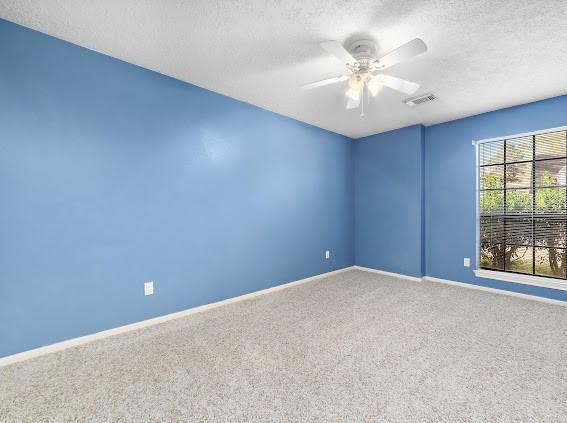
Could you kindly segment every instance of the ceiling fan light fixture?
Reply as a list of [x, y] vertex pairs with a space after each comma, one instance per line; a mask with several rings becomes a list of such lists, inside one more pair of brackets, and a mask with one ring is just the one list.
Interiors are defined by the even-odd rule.
[[349, 88], [353, 90], [358, 90], [362, 89], [364, 83], [360, 75], [355, 74], [349, 79], [348, 84]]
[[360, 89], [353, 89], [351, 88], [347, 90], [346, 93], [347, 98], [351, 99], [352, 100], [357, 101], [360, 99], [361, 91]]
[[376, 78], [371, 78], [367, 83], [368, 90], [369, 90], [372, 95], [372, 96], [376, 96], [379, 93], [383, 86], [383, 83]]

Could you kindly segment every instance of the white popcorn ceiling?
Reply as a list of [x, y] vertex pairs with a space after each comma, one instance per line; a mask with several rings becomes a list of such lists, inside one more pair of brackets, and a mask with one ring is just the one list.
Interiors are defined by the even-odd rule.
[[[417, 1], [403, 0], [288, 0], [284, 1], [238, 0], [161, 0], [1, 0], [0, 17], [88, 48], [299, 120], [355, 138], [419, 123], [427, 125], [567, 93], [567, 1], [557, 0], [484, 0], [472, 1], [450, 0]], [[306, 91], [300, 89], [302, 84], [340, 74], [343, 66], [319, 47], [319, 41], [334, 39], [347, 43], [356, 39], [369, 37], [377, 40], [379, 52], [384, 53], [416, 37], [422, 38], [428, 46], [428, 52], [391, 69], [386, 73], [421, 83], [418, 93], [433, 92], [439, 97], [438, 101], [411, 108], [402, 103], [405, 95], [385, 88], [373, 99], [365, 117], [360, 117], [358, 110], [344, 110], [344, 83]]]

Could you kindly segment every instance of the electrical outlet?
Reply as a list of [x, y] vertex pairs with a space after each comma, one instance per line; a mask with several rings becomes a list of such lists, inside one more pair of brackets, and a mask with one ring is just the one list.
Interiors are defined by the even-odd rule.
[[330, 252], [331, 251], [327, 250], [325, 252], [325, 257], [326, 259], [330, 259]]
[[464, 258], [463, 263], [464, 267], [470, 267], [470, 258]]
[[144, 295], [146, 296], [155, 294], [154, 293], [154, 281], [144, 282]]

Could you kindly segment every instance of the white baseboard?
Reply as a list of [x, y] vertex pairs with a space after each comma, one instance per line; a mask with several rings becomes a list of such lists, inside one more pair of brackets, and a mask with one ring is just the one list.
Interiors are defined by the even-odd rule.
[[399, 278], [415, 282], [425, 281], [446, 284], [471, 289], [479, 290], [496, 294], [537, 301], [567, 307], [567, 302], [553, 299], [471, 284], [426, 276], [422, 278], [410, 276], [359, 266], [352, 266], [287, 283], [236, 297], [153, 318], [103, 331], [45, 346], [0, 358], [0, 367], [48, 354], [108, 337], [150, 326], [176, 319], [225, 305], [249, 299], [334, 275], [350, 270], [357, 270]]
[[287, 283], [220, 301], [169, 314], [126, 325], [71, 339], [0, 358], [0, 367], [59, 351], [72, 347], [85, 344], [100, 339], [158, 324], [187, 316], [207, 310], [229, 304], [249, 299], [295, 286], [334, 275], [353, 269], [355, 267], [352, 266]]
[[371, 268], [359, 266], [353, 266], [354, 269], [361, 270], [366, 272], [379, 274], [409, 280], [416, 282], [421, 282], [422, 278], [395, 273]]
[[359, 270], [371, 273], [379, 274], [409, 280], [415, 282], [420, 282], [425, 281], [444, 284], [488, 292], [495, 294], [508, 296], [525, 299], [567, 307], [567, 301], [557, 300], [539, 296], [520, 293], [473, 284], [448, 280], [429, 276], [425, 276], [421, 278], [394, 273], [360, 266], [353, 266], [353, 268]]

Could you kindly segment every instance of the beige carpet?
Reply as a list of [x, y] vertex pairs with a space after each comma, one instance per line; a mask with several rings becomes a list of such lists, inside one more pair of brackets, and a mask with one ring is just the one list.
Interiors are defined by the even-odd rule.
[[0, 369], [0, 422], [84, 421], [89, 422], [250, 421], [324, 421], [459, 422], [567, 422], [567, 307], [563, 307], [444, 285], [414, 282], [355, 271], [349, 272], [138, 331], [117, 336]]

